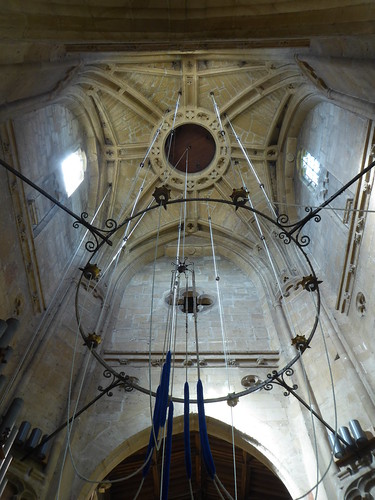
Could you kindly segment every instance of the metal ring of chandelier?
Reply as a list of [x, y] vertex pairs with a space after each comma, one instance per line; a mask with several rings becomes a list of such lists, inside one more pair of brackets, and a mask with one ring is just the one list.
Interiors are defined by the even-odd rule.
[[[218, 203], [230, 205], [236, 208], [250, 211], [271, 223], [278, 229], [280, 238], [286, 244], [293, 242], [301, 253], [306, 262], [311, 274], [311, 281], [304, 286], [307, 291], [316, 293], [316, 312], [313, 325], [307, 338], [305, 339], [303, 348], [299, 348], [297, 343], [297, 354], [284, 367], [277, 371], [274, 371], [261, 383], [242, 391], [232, 393], [219, 397], [205, 399], [205, 403], [210, 403], [234, 400], [259, 390], [268, 386], [275, 380], [284, 374], [288, 374], [290, 369], [300, 358], [310, 343], [314, 335], [318, 325], [320, 310], [320, 297], [319, 282], [317, 278], [313, 267], [302, 245], [299, 243], [298, 236], [294, 237], [290, 234], [286, 233], [285, 226], [274, 220], [269, 216], [253, 208], [243, 204], [239, 205], [232, 201], [222, 199], [192, 198], [188, 199], [180, 198], [167, 201], [163, 204], [165, 207], [169, 205], [190, 202]], [[119, 372], [109, 365], [95, 349], [90, 349], [91, 353], [103, 367], [111, 373], [118, 379], [137, 390], [145, 394], [150, 395], [150, 389], [141, 386], [130, 377], [122, 372]], [[159, 208], [160, 204], [156, 203], [146, 208], [127, 218], [121, 223], [116, 226], [112, 233], [112, 235], [131, 221], [152, 210]], [[81, 335], [87, 346], [88, 335], [84, 330], [79, 320], [78, 310], [79, 308], [79, 300], [78, 295], [83, 276], [83, 270], [77, 286], [75, 304], [77, 321]], [[184, 399], [179, 397], [171, 396], [170, 399], [179, 403], [183, 403]], [[87, 265], [89, 265], [100, 246], [89, 258]], [[151, 396], [156, 397], [156, 392], [151, 391]], [[191, 399], [191, 403], [197, 403], [197, 400]]]

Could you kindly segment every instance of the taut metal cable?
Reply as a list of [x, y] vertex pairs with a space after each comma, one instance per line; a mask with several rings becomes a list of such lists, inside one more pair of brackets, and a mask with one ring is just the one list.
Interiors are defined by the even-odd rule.
[[193, 265], [192, 275], [193, 297], [194, 297], [193, 302], [193, 313], [194, 319], [195, 341], [195, 347], [197, 362], [197, 375], [199, 380], [200, 378], [200, 366], [199, 345], [198, 326], [197, 319], [198, 321], [197, 314], [197, 303], [196, 298], [197, 294], [196, 290], [195, 271], [195, 269]]
[[241, 150], [244, 155], [247, 162], [251, 171], [256, 179], [259, 186], [266, 200], [270, 210], [276, 220], [277, 216], [273, 206], [269, 198], [265, 189], [264, 185], [259, 178], [255, 169], [238, 135], [237, 135], [229, 118], [227, 115], [225, 115], [228, 123], [239, 145]]
[[157, 233], [156, 237], [155, 246], [154, 258], [152, 279], [151, 292], [150, 317], [149, 328], [149, 360], [148, 365], [149, 387], [149, 394], [150, 416], [151, 423], [153, 430], [154, 436], [154, 440], [155, 446], [157, 443], [157, 437], [155, 434], [155, 430], [153, 426], [152, 413], [152, 377], [151, 370], [152, 362], [151, 364], [152, 350], [152, 337], [153, 317], [154, 297], [155, 283], [156, 267], [156, 263], [158, 252], [158, 245], [160, 232], [161, 214], [161, 210], [162, 206], [160, 205], [159, 209], [158, 222]]
[[317, 475], [316, 483], [315, 500], [317, 499], [319, 480], [319, 460], [318, 447], [316, 431], [314, 416], [312, 412], [312, 404], [310, 387], [305, 367], [303, 361], [302, 356], [300, 356], [300, 361], [302, 369], [305, 384], [308, 396], [308, 403], [310, 411], [312, 430], [313, 428], [313, 439], [314, 447], [316, 462], [316, 477]]
[[150, 145], [145, 155], [138, 168], [131, 185], [126, 198], [121, 208], [119, 215], [119, 219], [121, 219], [126, 209], [127, 204], [130, 196], [134, 191], [135, 186], [141, 172], [149, 155], [156, 140], [159, 135], [162, 128], [164, 124], [166, 113], [168, 112], [167, 110], [163, 117], [162, 121], [160, 125], [155, 133]]
[[179, 104], [182, 93], [183, 92], [179, 91], [174, 113], [172, 125], [171, 136], [170, 134], [168, 148], [167, 159], [169, 162], [171, 148], [174, 136], [175, 129], [175, 125], [177, 113], [179, 106]]
[[[321, 333], [323, 341], [324, 349], [328, 367], [330, 379], [332, 394], [333, 405], [334, 413], [334, 432], [335, 440], [337, 437], [337, 429], [338, 425], [337, 420], [337, 406], [335, 390], [332, 369], [331, 362], [329, 358], [328, 347], [327, 348], [326, 337], [321, 323], [320, 316], [319, 318], [319, 326]], [[293, 500], [301, 500], [314, 490], [326, 477], [333, 463], [334, 459], [334, 454], [332, 449], [330, 460], [327, 467], [325, 471], [315, 485], [311, 488], [303, 495]], [[317, 311], [318, 308], [313, 296], [314, 305]]]
[[[209, 205], [207, 204], [208, 219], [209, 225], [211, 245], [214, 269], [215, 273], [215, 278], [218, 301], [219, 314], [221, 330], [223, 349], [226, 371], [227, 380], [228, 388], [228, 392], [232, 391], [231, 390], [231, 386], [228, 365], [227, 341], [226, 339], [224, 319], [223, 309], [221, 297], [221, 293], [219, 284], [220, 278], [217, 267], [216, 260], [216, 256], [213, 236], [211, 216], [209, 210]], [[231, 411], [232, 423], [232, 442], [233, 464], [234, 481], [235, 497], [237, 500], [237, 486], [236, 467], [235, 446], [234, 442], [233, 421], [233, 414]]]
[[[73, 377], [78, 346], [78, 340], [80, 337], [80, 325], [82, 316], [80, 314], [78, 318], [78, 323], [76, 331], [74, 347], [69, 379], [68, 393], [67, 402], [67, 424], [66, 445], [64, 451], [59, 478], [56, 496], [57, 500], [59, 499], [61, 485], [64, 467], [68, 450], [70, 446], [70, 437], [71, 431], [74, 421], [74, 417], [77, 410], [80, 395], [80, 391], [77, 397], [76, 406], [71, 423], [70, 422], [70, 417], [71, 401], [73, 386]], [[86, 294], [84, 303], [83, 308], [88, 298], [88, 294]], [[88, 364], [88, 360], [84, 373], [85, 375]], [[89, 361], [90, 355], [87, 358]], [[82, 382], [81, 386], [84, 384]]]
[[[15, 370], [10, 381], [7, 386], [0, 400], [0, 407], [4, 400], [9, 393], [32, 347], [35, 343], [36, 338], [41, 330], [43, 324], [48, 316], [50, 311], [54, 305], [57, 296], [60, 291], [66, 277], [87, 235], [88, 230], [86, 230], [79, 243], [74, 253], [66, 267], [59, 281], [59, 283], [42, 318], [39, 323], [33, 335], [31, 340], [22, 355], [22, 357]], [[92, 218], [90, 223], [93, 223], [98, 215], [111, 189], [109, 186], [106, 192]]]

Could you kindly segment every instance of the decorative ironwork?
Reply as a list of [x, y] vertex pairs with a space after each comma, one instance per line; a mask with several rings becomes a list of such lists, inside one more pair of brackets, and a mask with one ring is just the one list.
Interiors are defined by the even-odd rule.
[[97, 264], [93, 264], [89, 263], [84, 267], [86, 268], [79, 268], [83, 273], [84, 277], [89, 280], [97, 280], [99, 276], [101, 270], [98, 268]]
[[305, 408], [309, 410], [312, 415], [316, 418], [332, 433], [342, 442], [346, 445], [345, 440], [338, 434], [336, 430], [331, 427], [316, 411], [299, 396], [296, 392], [298, 388], [297, 384], [290, 385], [284, 381], [284, 376], [291, 376], [294, 374], [294, 370], [291, 368], [287, 368], [280, 376], [276, 370], [271, 373], [267, 375], [267, 379], [265, 382], [264, 389], [268, 391], [272, 390], [274, 388], [274, 384], [278, 385], [284, 388], [285, 390], [283, 394], [285, 396], [293, 395]]
[[187, 263], [188, 259], [187, 258], [182, 261], [180, 259], [177, 264], [174, 261], [172, 264], [175, 268], [175, 269], [179, 274], [183, 274], [182, 273], [186, 275], [186, 272], [190, 271], [192, 271], [188, 268], [192, 265]]
[[294, 345], [299, 352], [303, 353], [306, 349], [311, 347], [308, 345], [308, 341], [304, 335], [296, 335], [292, 340], [291, 346], [292, 345]]
[[[306, 254], [291, 233], [284, 231], [283, 227], [271, 217], [248, 205], [242, 205], [240, 209], [249, 211], [258, 215], [270, 223], [274, 225], [279, 236], [284, 232], [284, 236], [297, 245], [306, 261], [307, 265], [311, 272], [311, 276], [314, 277], [315, 273], [310, 261]], [[168, 199], [164, 199], [158, 200], [168, 205], [178, 204], [188, 202], [218, 203], [230, 205], [236, 207], [236, 203], [232, 200], [205, 198], [194, 197], [186, 199], [182, 198]], [[158, 208], [160, 205], [156, 203], [134, 214], [118, 224], [117, 230], [129, 223], [130, 221], [139, 217], [148, 212]], [[121, 378], [121, 375], [101, 357], [100, 353], [92, 348], [91, 353], [103, 367], [107, 369], [115, 376]], [[308, 336], [309, 344], [315, 333], [318, 323], [318, 319], [320, 308], [320, 296], [319, 287], [317, 286], [315, 292], [317, 295], [317, 310], [314, 323]], [[240, 398], [264, 387], [271, 381], [265, 380], [255, 387], [250, 387], [243, 391], [238, 392], [234, 395]], [[273, 377], [275, 380], [282, 376], [284, 372], [297, 362], [303, 352], [299, 351], [295, 357], [285, 366], [278, 371]], [[135, 389], [148, 395], [150, 394], [150, 389], [141, 386], [136, 382], [128, 381]], [[205, 399], [205, 403], [210, 403], [228, 400], [228, 395], [224, 395], [219, 397]], [[180, 265], [180, 272], [185, 272], [187, 267], [186, 262], [179, 262], [178, 264], [174, 263], [176, 271]], [[80, 326], [80, 331], [83, 338], [86, 339], [87, 335], [84, 331], [82, 323]], [[175, 402], [183, 402], [183, 399], [173, 395], [171, 399]], [[77, 287], [76, 304], [76, 314], [78, 319], [78, 293], [79, 287]], [[154, 398], [157, 394], [151, 390], [151, 394]], [[280, 221], [285, 219], [281, 216]], [[196, 403], [195, 399], [190, 402]]]
[[100, 384], [97, 389], [103, 394], [107, 394], [108, 398], [113, 396], [112, 388], [113, 389], [117, 387], [121, 388], [127, 392], [130, 392], [134, 390], [134, 387], [129, 383], [138, 383], [138, 379], [135, 377], [131, 377], [123, 372], [119, 373], [120, 378], [114, 375], [111, 371], [107, 369], [103, 371], [103, 376], [108, 379], [108, 378], [112, 378], [112, 382], [108, 386], [103, 388]]
[[234, 188], [232, 193], [230, 197], [235, 205], [235, 210], [237, 211], [239, 207], [243, 207], [246, 203], [248, 199], [248, 191], [243, 187], [239, 188]]
[[[276, 226], [280, 238], [286, 243], [294, 242], [302, 253], [312, 274], [308, 281], [306, 290], [317, 292], [317, 310], [314, 324], [306, 342], [302, 344], [305, 348], [311, 341], [317, 327], [320, 308], [319, 282], [316, 278], [312, 265], [303, 249], [310, 241], [309, 236], [301, 235], [301, 231], [305, 224], [311, 220], [319, 223], [320, 217], [319, 212], [328, 205], [343, 192], [372, 169], [375, 165], [375, 160], [371, 163], [333, 195], [317, 208], [313, 210], [309, 207], [305, 210], [309, 213], [301, 220], [293, 224], [289, 224], [289, 220], [286, 214], [279, 215], [276, 220], [268, 215], [252, 207], [246, 205], [244, 191], [236, 192], [233, 201], [208, 198], [170, 199], [170, 191], [165, 185], [155, 189], [154, 196], [157, 203], [138, 212], [118, 223], [112, 219], [108, 219], [105, 224], [105, 229], [100, 229], [87, 222], [88, 215], [85, 211], [80, 215], [76, 214], [5, 162], [0, 159], [0, 164], [11, 173], [38, 191], [74, 219], [74, 227], [84, 226], [89, 230], [95, 240], [86, 243], [86, 249], [93, 254], [105, 244], [112, 245], [110, 237], [118, 230], [134, 219], [162, 205], [166, 209], [169, 204], [192, 202], [205, 202], [226, 204], [249, 211], [260, 216], [266, 221]], [[287, 386], [283, 380], [284, 374], [289, 375], [292, 366], [302, 354], [301, 349], [296, 356], [282, 369], [272, 374], [271, 378], [263, 382], [257, 390], [262, 387], [269, 389], [269, 385], [276, 383], [285, 386], [290, 393], [293, 387]], [[102, 365], [121, 381], [142, 392], [150, 394], [149, 389], [140, 387], [135, 379], [127, 379], [107, 364], [95, 350], [91, 349], [92, 353]], [[94, 333], [87, 335], [79, 324], [80, 332], [86, 344], [91, 347], [97, 346], [101, 339]], [[240, 397], [254, 391], [256, 388], [250, 388], [245, 391], [236, 393], [235, 397]], [[228, 395], [205, 401], [212, 402], [228, 400]], [[182, 402], [181, 398], [173, 398], [174, 401]], [[76, 309], [79, 300], [76, 295]], [[77, 288], [77, 295], [79, 287], [80, 281]], [[156, 394], [151, 391], [152, 396]]]
[[268, 391], [272, 390], [275, 384], [280, 386], [285, 389], [284, 396], [288, 396], [299, 388], [297, 384], [290, 385], [286, 383], [284, 377], [286, 376], [290, 377], [294, 374], [294, 370], [291, 368], [289, 368], [279, 375], [277, 371], [273, 370], [271, 374], [267, 374], [266, 384], [264, 385], [264, 389]]
[[85, 344], [90, 348], [94, 349], [98, 347], [102, 340], [100, 335], [98, 335], [94, 332], [89, 334], [88, 334], [86, 338], [83, 340], [85, 340]]
[[155, 189], [152, 195], [159, 206], [161, 205], [166, 209], [167, 204], [170, 198], [170, 194], [171, 190], [169, 189], [164, 185], [163, 186], [157, 187]]
[[97, 389], [101, 393], [98, 395], [76, 413], [66, 422], [60, 426], [48, 436], [44, 437], [38, 445], [21, 458], [21, 462], [38, 451], [43, 445], [49, 441], [65, 428], [69, 424], [83, 413], [106, 394], [109, 398], [113, 396], [112, 390], [117, 387], [124, 389], [127, 392], [131, 392], [134, 388], [132, 384], [137, 384], [139, 380], [135, 377], [131, 377], [122, 372], [115, 376], [110, 370], [104, 370], [103, 375], [106, 378], [113, 378], [110, 384], [104, 388], [100, 384]]
[[288, 224], [289, 220], [288, 216], [285, 214], [281, 214], [277, 219], [277, 224], [281, 227], [283, 236], [279, 236], [284, 240], [285, 243], [289, 243], [293, 234], [296, 233], [298, 237], [295, 237], [296, 243], [300, 246], [306, 246], [310, 241], [307, 236], [300, 237], [299, 234], [302, 228], [312, 219], [317, 223], [321, 221], [320, 211], [330, 204], [353, 184], [371, 170], [375, 165], [375, 161], [373, 161], [358, 174], [349, 181], [328, 199], [320, 205], [315, 210], [310, 207], [306, 207], [305, 210], [308, 214], [303, 219], [293, 224]]
[[299, 286], [302, 286], [305, 290], [309, 292], [316, 291], [318, 287], [318, 286], [323, 282], [316, 277], [311, 274], [308, 276], [303, 277], [295, 286], [295, 289], [299, 288]]

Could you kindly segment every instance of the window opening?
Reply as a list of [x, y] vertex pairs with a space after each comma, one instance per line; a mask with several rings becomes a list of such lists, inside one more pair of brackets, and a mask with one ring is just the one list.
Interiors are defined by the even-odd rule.
[[[213, 299], [206, 294], [199, 295], [197, 292], [194, 296], [193, 290], [188, 290], [188, 292], [181, 293], [177, 300], [177, 304], [181, 312], [185, 313], [194, 314], [194, 309], [196, 306], [196, 311], [199, 312], [207, 308], [213, 304]], [[168, 294], [166, 298], [166, 302], [169, 306], [173, 304], [173, 294]]]
[[304, 152], [302, 159], [302, 171], [303, 177], [309, 186], [316, 188], [318, 184], [319, 175], [320, 171], [320, 165], [319, 161], [315, 158], [308, 152]]
[[344, 224], [348, 224], [350, 219], [351, 211], [353, 207], [354, 199], [352, 198], [347, 198], [343, 215], [343, 222]]
[[68, 197], [70, 197], [82, 182], [84, 178], [84, 174], [86, 169], [86, 157], [85, 152], [80, 149], [72, 153], [62, 161], [61, 167], [62, 167], [63, 178], [66, 192]]

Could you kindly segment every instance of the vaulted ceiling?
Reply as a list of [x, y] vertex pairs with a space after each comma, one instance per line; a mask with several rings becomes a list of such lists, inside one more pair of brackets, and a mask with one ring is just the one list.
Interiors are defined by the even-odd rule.
[[[244, 181], [254, 197], [254, 204], [261, 209], [267, 208], [260, 186], [241, 150], [242, 145], [248, 151], [249, 158], [270, 197], [275, 200], [283, 194], [283, 185], [277, 187], [276, 166], [280, 151], [286, 140], [285, 119], [311, 90], [297, 65], [291, 60], [263, 60], [219, 53], [218, 54], [138, 56], [124, 62], [118, 57], [104, 64], [88, 64], [74, 77], [74, 82], [65, 93], [65, 99], [86, 110], [101, 143], [101, 170], [112, 187], [111, 216], [117, 219], [124, 215], [124, 198], [132, 179], [139, 179], [133, 188], [138, 189], [143, 181], [144, 188], [137, 208], [146, 208], [155, 187], [165, 183], [172, 189], [172, 197], [180, 196], [185, 189], [185, 160], [192, 162], [206, 152], [207, 137], [211, 138], [214, 156], [207, 167], [196, 173], [189, 174], [186, 187], [189, 197], [206, 197], [229, 200], [234, 187], [240, 188]], [[198, 135], [185, 137], [189, 152], [181, 157], [182, 171], [176, 170], [168, 159], [169, 135], [174, 126], [177, 131], [198, 124]], [[189, 205], [187, 217], [191, 233], [196, 232], [207, 217], [201, 213], [202, 208]], [[226, 220], [222, 213], [217, 213], [217, 220], [223, 221], [222, 230], [230, 232], [241, 224], [239, 217]], [[211, 93], [217, 103], [226, 132], [222, 136]], [[171, 223], [178, 220], [179, 206], [168, 210]], [[148, 147], [155, 138], [145, 165], [141, 167]], [[241, 142], [241, 147], [226, 121], [229, 120]], [[176, 147], [175, 136], [171, 144], [173, 153]], [[237, 174], [238, 167], [243, 178]], [[249, 232], [245, 227], [241, 231]]]

